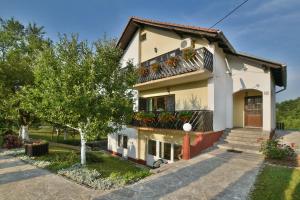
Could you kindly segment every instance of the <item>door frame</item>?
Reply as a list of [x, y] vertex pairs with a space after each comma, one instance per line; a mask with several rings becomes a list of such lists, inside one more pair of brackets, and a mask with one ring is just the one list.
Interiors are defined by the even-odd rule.
[[[244, 127], [247, 128], [262, 128], [263, 126], [263, 96], [261, 95], [257, 95], [253, 96], [245, 96], [244, 99], [244, 117], [243, 115], [244, 119]], [[246, 103], [248, 98], [254, 98], [255, 96], [256, 98], [259, 97], [261, 98], [261, 111], [260, 109], [261, 113], [261, 123], [260, 121], [261, 126], [250, 126], [246, 125], [246, 117], [247, 113], [246, 110], [245, 106], [246, 108]]]

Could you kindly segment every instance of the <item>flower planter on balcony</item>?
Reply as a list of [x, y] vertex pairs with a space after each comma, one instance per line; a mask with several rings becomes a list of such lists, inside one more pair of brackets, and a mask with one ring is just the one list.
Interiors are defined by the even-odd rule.
[[27, 143], [24, 145], [25, 149], [25, 154], [29, 156], [39, 156], [43, 155], [48, 154], [49, 148], [49, 143], [45, 141], [32, 141], [34, 142]]

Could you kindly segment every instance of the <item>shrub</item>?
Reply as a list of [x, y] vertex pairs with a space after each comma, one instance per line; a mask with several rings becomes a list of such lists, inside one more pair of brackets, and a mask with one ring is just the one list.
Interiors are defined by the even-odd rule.
[[13, 134], [6, 134], [3, 139], [3, 147], [9, 149], [18, 148], [22, 147], [22, 142], [17, 135]]
[[291, 158], [295, 156], [295, 152], [290, 146], [283, 144], [279, 144], [279, 140], [277, 139], [273, 139], [275, 140], [268, 140], [262, 143], [260, 151], [264, 154], [266, 158], [275, 159], [280, 159]]
[[102, 178], [102, 176], [96, 169], [90, 170], [86, 167], [82, 167], [80, 164], [76, 164], [71, 167], [66, 169], [58, 170], [58, 174], [65, 176], [79, 183], [87, 185], [93, 188], [98, 189], [106, 190], [118, 187], [119, 185], [114, 181], [110, 179], [108, 179]]

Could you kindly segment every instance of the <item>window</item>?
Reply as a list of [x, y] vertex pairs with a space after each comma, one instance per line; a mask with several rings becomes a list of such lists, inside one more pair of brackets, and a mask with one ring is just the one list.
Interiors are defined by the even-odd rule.
[[152, 140], [148, 140], [148, 154], [151, 155], [156, 156], [156, 141]]
[[168, 111], [170, 112], [175, 111], [175, 95], [169, 95], [165, 96], [162, 96], [146, 98], [139, 98], [139, 111], [149, 111], [147, 112], [154, 111]]
[[144, 41], [146, 40], [146, 33], [145, 33], [141, 35], [141, 39], [139, 40]]
[[166, 101], [165, 97], [157, 97], [156, 102], [156, 111], [165, 111], [166, 109], [166, 105], [165, 107], [166, 103], [165, 99]]
[[122, 145], [122, 135], [118, 135], [118, 147], [121, 147]]
[[127, 149], [128, 137], [129, 136], [124, 135], [123, 138], [123, 148]]
[[164, 143], [164, 147], [163, 150], [164, 148], [163, 154], [163, 158], [169, 160], [171, 160], [171, 144], [169, 143]]
[[177, 144], [175, 144], [173, 145], [174, 151], [174, 161], [179, 160], [182, 156], [182, 146]]

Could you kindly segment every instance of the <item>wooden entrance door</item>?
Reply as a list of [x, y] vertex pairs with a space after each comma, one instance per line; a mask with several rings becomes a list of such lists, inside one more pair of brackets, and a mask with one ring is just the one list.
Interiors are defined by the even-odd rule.
[[249, 97], [245, 97], [245, 126], [248, 127], [262, 127], [262, 96], [247, 96]]

